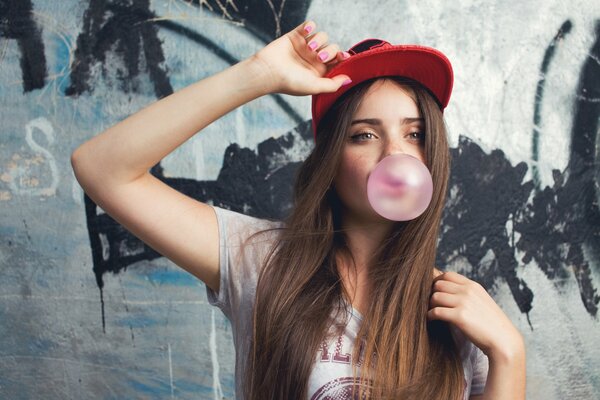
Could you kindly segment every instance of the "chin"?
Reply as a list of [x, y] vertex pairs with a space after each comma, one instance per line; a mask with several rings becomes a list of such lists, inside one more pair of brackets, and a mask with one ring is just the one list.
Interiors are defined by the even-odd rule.
[[355, 219], [362, 223], [369, 224], [378, 224], [376, 225], [385, 224], [390, 224], [395, 222], [384, 217], [379, 214], [368, 204], [358, 211]]

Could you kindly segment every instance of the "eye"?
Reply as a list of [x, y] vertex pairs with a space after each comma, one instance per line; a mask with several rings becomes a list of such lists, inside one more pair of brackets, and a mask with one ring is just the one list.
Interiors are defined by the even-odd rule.
[[374, 138], [375, 137], [373, 133], [369, 132], [361, 132], [351, 136], [351, 140], [356, 142], [359, 141], [364, 141], [366, 140], [361, 140], [361, 138], [365, 139], [369, 135], [368, 139]]
[[425, 133], [420, 131], [417, 131], [409, 133], [409, 136], [412, 138], [410, 139], [414, 139], [418, 141], [424, 141], [425, 137]]

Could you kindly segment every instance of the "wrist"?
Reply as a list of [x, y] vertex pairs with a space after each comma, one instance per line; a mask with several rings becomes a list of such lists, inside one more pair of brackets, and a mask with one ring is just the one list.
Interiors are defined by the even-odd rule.
[[254, 55], [244, 60], [240, 63], [247, 69], [248, 75], [250, 80], [254, 81], [261, 95], [264, 95], [278, 92], [277, 88], [277, 84], [272, 72], [268, 64], [255, 54]]
[[490, 362], [494, 362], [506, 364], [512, 364], [516, 362], [524, 361], [525, 357], [525, 344], [521, 334], [517, 332], [517, 333], [514, 337], [507, 340], [504, 340], [502, 344], [491, 348], [486, 355], [489, 357]]

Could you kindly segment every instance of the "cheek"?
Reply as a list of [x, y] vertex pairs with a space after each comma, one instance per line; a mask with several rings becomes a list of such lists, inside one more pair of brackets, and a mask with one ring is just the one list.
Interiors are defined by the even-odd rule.
[[421, 151], [416, 154], [415, 157], [417, 157], [423, 164], [427, 165], [426, 158], [422, 149]]
[[419, 146], [413, 145], [413, 147], [409, 149], [407, 149], [406, 153], [416, 158], [422, 162], [423, 164], [427, 165], [426, 160], [424, 148], [423, 146]]
[[369, 171], [367, 169], [367, 161], [364, 156], [350, 154], [346, 154], [341, 158], [339, 169], [335, 179], [341, 190], [352, 191], [359, 187], [364, 183], [365, 187]]
[[346, 174], [347, 175], [354, 175], [359, 171], [360, 161], [359, 159], [355, 158], [346, 158], [348, 159], [344, 159], [342, 164], [343, 166], [343, 170]]

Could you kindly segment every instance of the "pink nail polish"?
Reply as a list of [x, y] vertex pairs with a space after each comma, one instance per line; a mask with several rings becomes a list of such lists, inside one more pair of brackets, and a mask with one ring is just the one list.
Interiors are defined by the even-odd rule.
[[351, 79], [346, 79], [342, 84], [342, 86], [345, 86], [353, 82], [352, 81]]
[[329, 55], [328, 52], [324, 51], [320, 53], [319, 52], [319, 57], [322, 61], [326, 61], [324, 60], [327, 59]]
[[313, 29], [312, 26], [308, 25], [304, 27], [304, 29], [306, 33], [310, 33], [312, 30]]
[[318, 45], [316, 41], [312, 40], [314, 41], [311, 41], [308, 45], [308, 46], [311, 50], [315, 50]]
[[341, 53], [343, 54], [343, 59], [348, 59], [350, 56], [351, 55], [347, 52], [346, 52]]

